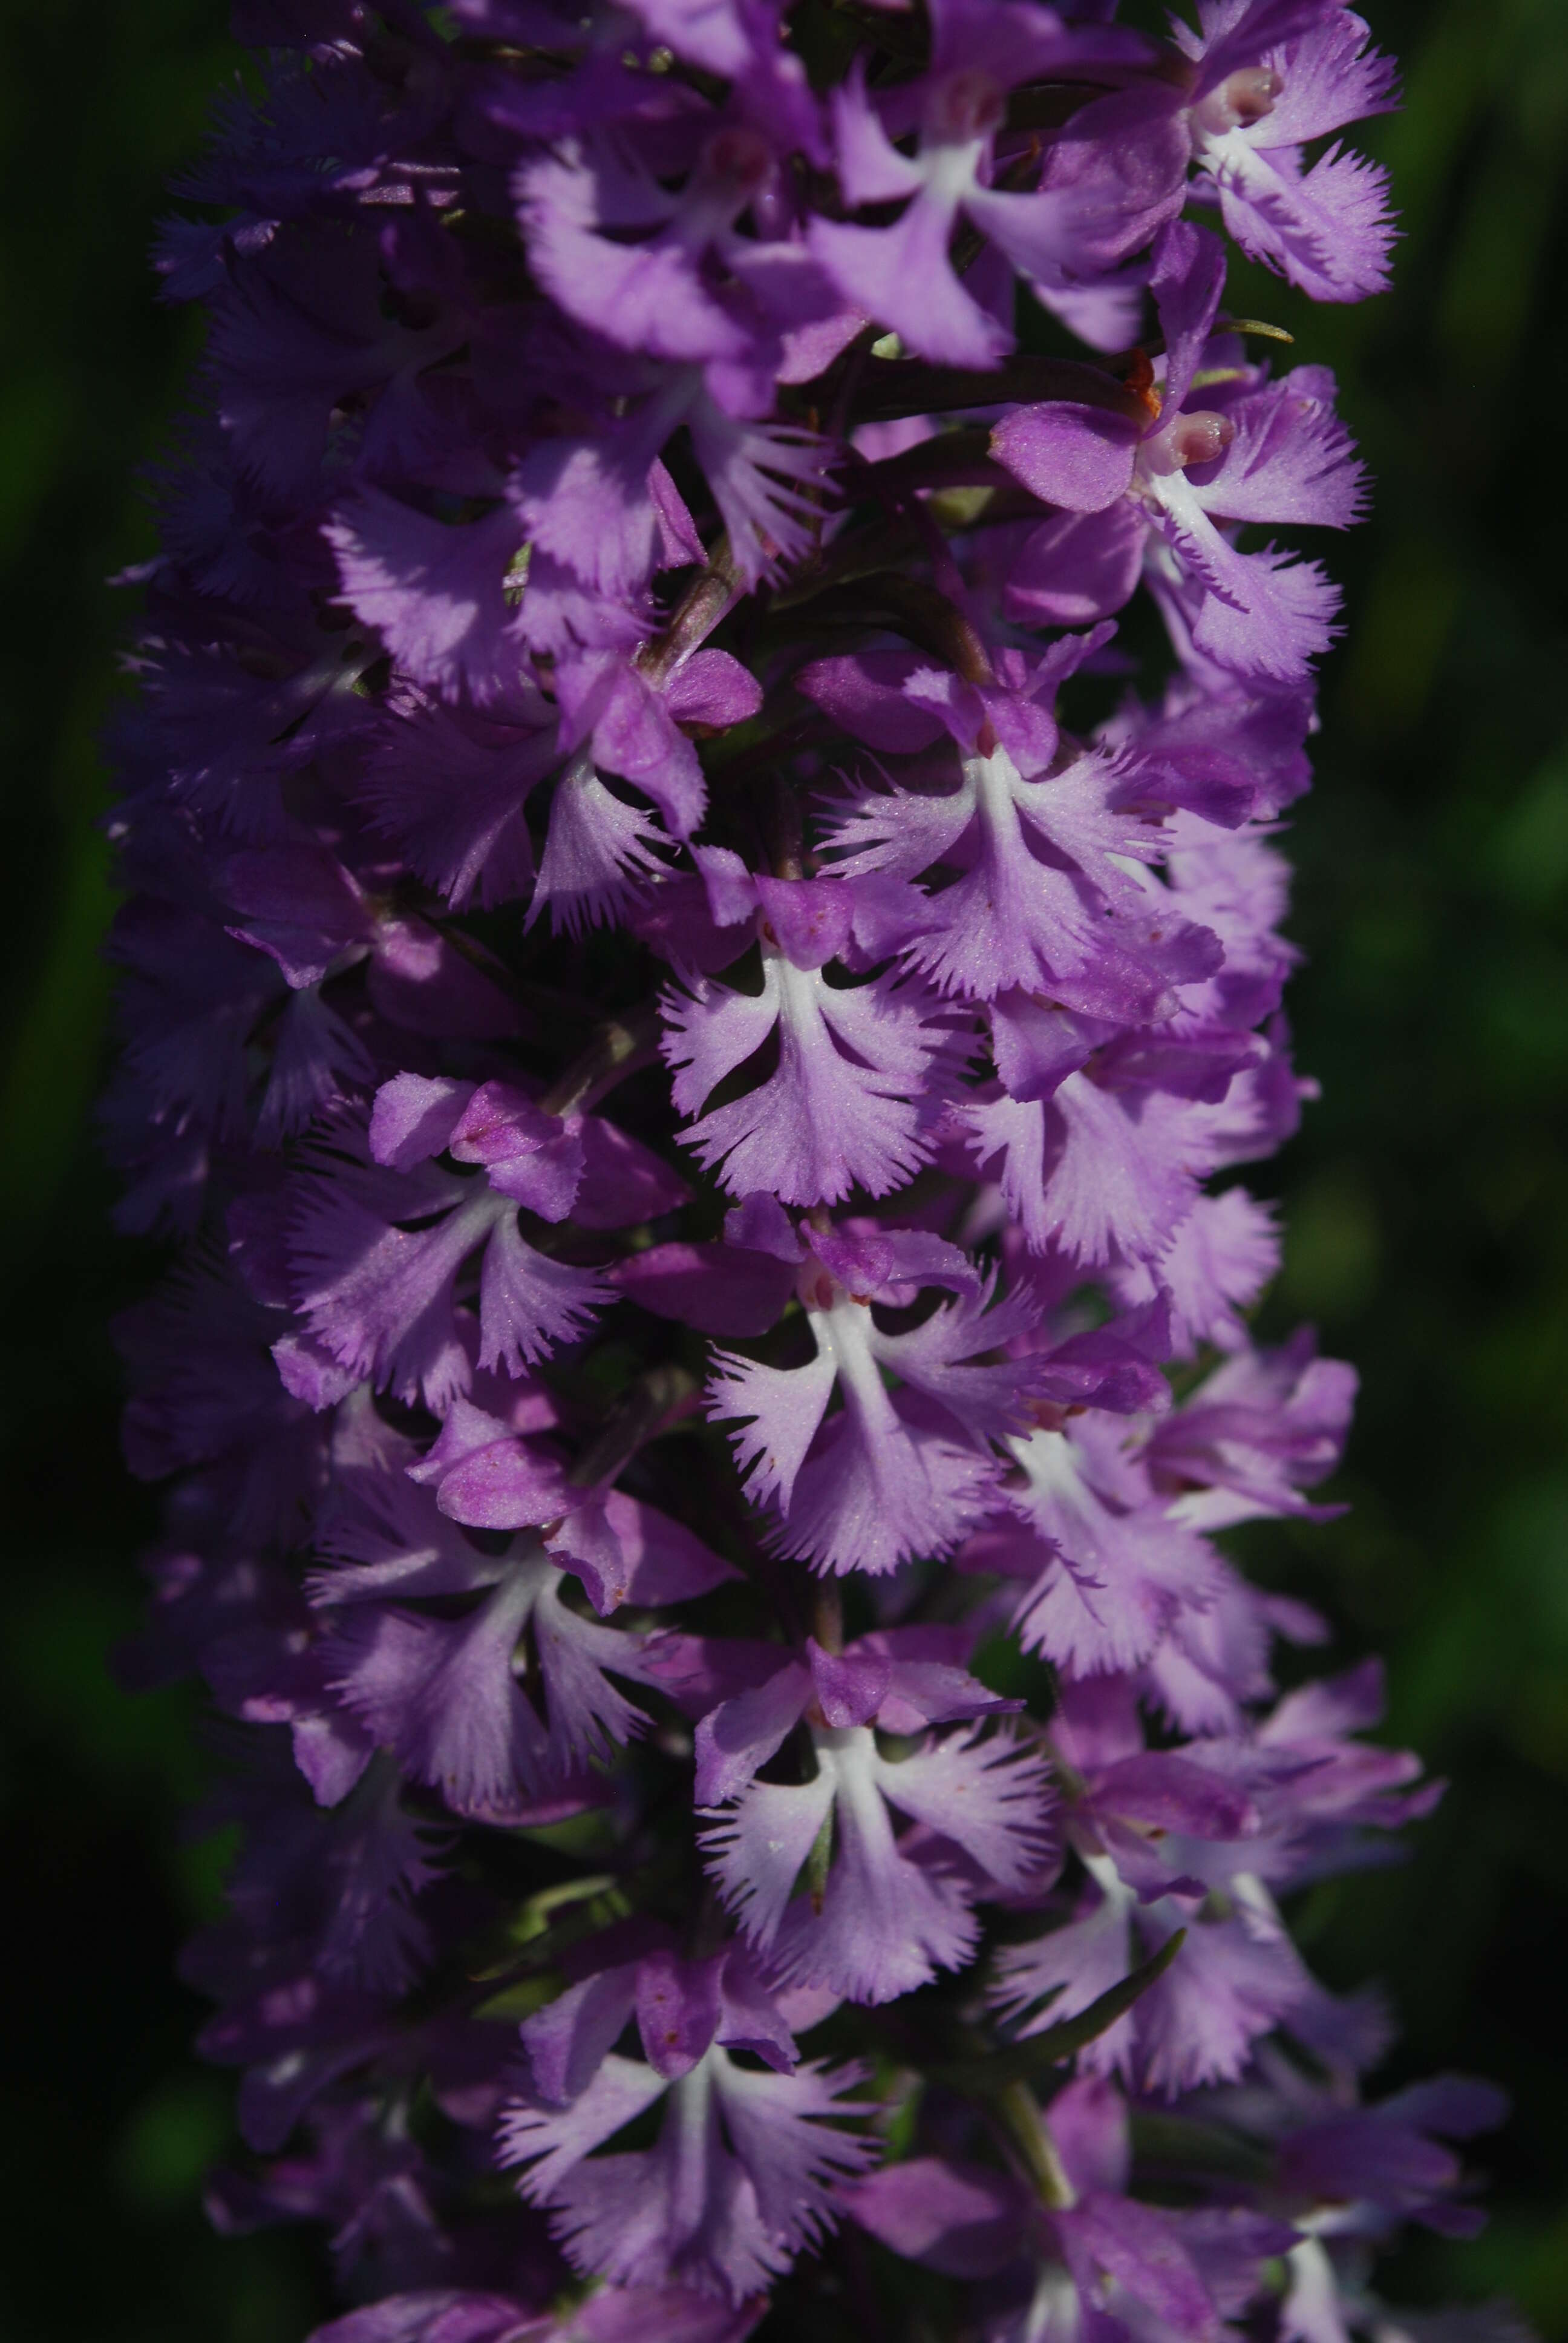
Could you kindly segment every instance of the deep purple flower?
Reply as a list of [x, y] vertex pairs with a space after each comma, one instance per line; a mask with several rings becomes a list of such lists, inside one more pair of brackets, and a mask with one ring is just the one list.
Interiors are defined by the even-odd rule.
[[[883, 118], [858, 69], [833, 95], [835, 162], [843, 198], [850, 207], [908, 199], [897, 223], [877, 229], [819, 218], [810, 229], [810, 246], [850, 306], [894, 328], [910, 348], [928, 357], [971, 367], [993, 366], [1013, 344], [1010, 318], [989, 311], [948, 265], [948, 244], [960, 217], [972, 226], [1012, 271], [1047, 285], [1100, 277], [1141, 244], [1179, 203], [1182, 164], [1180, 136], [1154, 109], [1116, 109], [1103, 125], [1101, 144], [1086, 142], [1055, 171], [1049, 148], [1040, 181], [1031, 191], [997, 187], [997, 138], [1004, 125], [1008, 93], [1020, 83], [1052, 79], [1066, 67], [1119, 66], [1138, 57], [1136, 37], [1111, 32], [1073, 36], [1049, 8], [1024, 0], [942, 0], [931, 10], [934, 37], [930, 68], [917, 92], [900, 87]], [[890, 139], [913, 121], [920, 129], [916, 156], [906, 156]]]
[[[1028, 1363], [976, 1363], [976, 1354], [1002, 1345], [1029, 1324], [1033, 1312], [1019, 1299], [993, 1301], [994, 1287], [954, 1245], [916, 1233], [871, 1234], [816, 1228], [798, 1239], [775, 1204], [781, 1247], [800, 1262], [796, 1282], [817, 1351], [810, 1363], [787, 1371], [723, 1351], [717, 1354], [709, 1405], [717, 1417], [747, 1419], [732, 1440], [751, 1500], [778, 1508], [777, 1545], [824, 1570], [888, 1572], [917, 1551], [945, 1552], [989, 1508], [997, 1473], [996, 1446], [1025, 1413], [1032, 1373]], [[900, 1333], [878, 1325], [877, 1306], [896, 1310], [933, 1287], [950, 1295], [917, 1326]]]
[[[873, 2141], [836, 2128], [833, 2120], [863, 2111], [842, 2094], [861, 2078], [859, 2070], [799, 2066], [788, 2024], [740, 1949], [691, 1964], [658, 1946], [638, 1958], [596, 1969], [522, 2028], [528, 2078], [524, 2095], [508, 2103], [499, 2133], [502, 2161], [527, 2166], [520, 2186], [530, 2201], [551, 2207], [557, 2231], [575, 2266], [632, 2287], [673, 2282], [744, 2304], [833, 2220], [829, 2182], [861, 2168], [877, 2155]], [[593, 2154], [648, 2108], [668, 2099], [657, 2144], [646, 2151]], [[637, 2062], [616, 2055], [609, 2046], [634, 2017], [644, 2057]], [[753, 2053], [762, 2070], [736, 2063], [736, 2049]]]
[[[1195, 2339], [1218, 2336], [1219, 2309], [1183, 2237], [1182, 2217], [1133, 2202], [1125, 2194], [1129, 2160], [1124, 2109], [1101, 2082], [1085, 2080], [1070, 2086], [1042, 2115], [1055, 2167], [1055, 2203], [1046, 2202], [1012, 2174], [979, 2165], [917, 2158], [853, 2183], [845, 2193], [855, 2217], [893, 2250], [944, 2274], [969, 2281], [1000, 2280], [980, 2291], [987, 2343], [1020, 2343], [1033, 2336], [1138, 2332], [1148, 2316], [1154, 2329]], [[1251, 2239], [1254, 2258], [1267, 2249], [1267, 2234]]]
[[[1100, 517], [1099, 532], [1132, 548], [1124, 499], [1133, 504], [1201, 596], [1192, 630], [1196, 648], [1241, 677], [1292, 685], [1305, 679], [1312, 658], [1327, 647], [1338, 596], [1316, 564], [1289, 561], [1272, 548], [1243, 555], [1222, 531], [1228, 523], [1347, 525], [1359, 517], [1362, 473], [1332, 407], [1332, 381], [1321, 368], [1303, 368], [1274, 384], [1231, 367], [1215, 407], [1188, 405], [1214, 329], [1225, 273], [1222, 250], [1205, 231], [1177, 222], [1161, 233], [1151, 280], [1168, 353], [1164, 377], [1142, 431], [1116, 412], [1068, 404], [1016, 408], [996, 427], [991, 441], [999, 460], [1040, 499], [1072, 513]], [[1040, 591], [1045, 548], [1025, 548], [1014, 593]], [[1053, 542], [1048, 563], [1063, 558]]]
[[[1040, 1874], [1052, 1853], [1042, 1775], [1025, 1752], [1002, 1735], [981, 1740], [974, 1730], [946, 1735], [890, 1763], [872, 1728], [909, 1735], [931, 1723], [979, 1718], [1009, 1706], [950, 1663], [933, 1664], [919, 1642], [922, 1630], [892, 1631], [832, 1656], [810, 1643], [807, 1666], [797, 1662], [711, 1711], [699, 1730], [698, 1797], [715, 1812], [703, 1841], [725, 1899], [776, 1976], [863, 2001], [887, 2001], [970, 1957], [977, 1931], [970, 1909], [977, 1888], [1017, 1889]], [[814, 1773], [798, 1786], [756, 1778], [797, 1725], [808, 1718]], [[791, 1895], [818, 1843], [819, 1870], [807, 1894]], [[894, 1834], [894, 1812], [921, 1826], [904, 1843]]]
[[1301, 147], [1395, 103], [1393, 62], [1368, 47], [1368, 27], [1340, 0], [1322, 0], [1306, 9], [1261, 0], [1204, 0], [1197, 36], [1178, 25], [1175, 37], [1198, 70], [1188, 117], [1196, 159], [1215, 183], [1224, 226], [1248, 256], [1264, 261], [1320, 300], [1354, 300], [1383, 288], [1392, 233], [1383, 171], [1334, 145], [1303, 170]]

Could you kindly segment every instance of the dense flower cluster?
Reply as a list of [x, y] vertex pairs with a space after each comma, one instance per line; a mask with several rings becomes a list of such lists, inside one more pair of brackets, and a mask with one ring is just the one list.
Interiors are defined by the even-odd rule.
[[1247, 532], [1352, 522], [1362, 482], [1327, 375], [1227, 317], [1221, 235], [1326, 301], [1377, 290], [1392, 235], [1379, 171], [1327, 136], [1391, 103], [1392, 71], [1342, 0], [1209, 0], [1162, 36], [1119, 25], [1105, 0], [236, 0], [256, 59], [159, 249], [166, 295], [207, 311], [200, 397], [159, 488], [163, 534], [118, 750], [122, 1061], [106, 1114], [133, 1229], [173, 1237], [180, 1266], [126, 1328], [132, 1469], [172, 1483], [142, 1677], [197, 1670], [227, 1721], [210, 1819], [240, 1825], [227, 1917], [189, 1950], [251, 2160], [212, 2177], [217, 2223], [325, 2222], [348, 2306], [326, 2343], [739, 2343], [775, 2300], [775, 2333], [885, 2331], [1018, 2343], [1405, 2335], [1368, 2288], [1372, 2252], [1407, 2219], [1462, 2234], [1477, 2221], [1455, 2147], [1499, 2117], [1493, 2092], [1460, 2079], [1363, 2098], [1388, 2031], [1375, 2001], [1331, 1995], [1292, 1946], [1281, 1898], [1381, 1855], [1436, 1791], [1381, 1745], [1375, 1664], [1278, 1690], [1273, 1656], [1326, 1633], [1307, 1608], [1250, 1586], [1212, 1535], [1252, 1516], [1306, 1516], [1343, 1443], [1354, 1378], [1310, 1341], [1257, 1348], [1246, 1315], [1278, 1264], [1272, 1217], [1232, 1176], [1294, 1128], [1278, 818], [1307, 785], [1312, 661], [1332, 638], [1336, 592], [1319, 563]]

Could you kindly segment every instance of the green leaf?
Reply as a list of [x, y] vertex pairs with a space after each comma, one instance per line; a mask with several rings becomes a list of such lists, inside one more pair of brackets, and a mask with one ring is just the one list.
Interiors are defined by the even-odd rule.
[[1179, 1930], [1152, 1956], [1077, 2015], [1060, 2021], [1031, 2037], [998, 2050], [989, 2057], [967, 2060], [934, 2070], [932, 2078], [972, 2097], [999, 2095], [1015, 2082], [1030, 2080], [1043, 2067], [1062, 2064], [1084, 2046], [1108, 2030], [1169, 1968], [1184, 1943], [1186, 1931]]

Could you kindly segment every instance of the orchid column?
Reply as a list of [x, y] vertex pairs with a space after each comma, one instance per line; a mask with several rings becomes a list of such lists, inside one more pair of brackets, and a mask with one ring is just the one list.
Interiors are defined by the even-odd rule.
[[1491, 2089], [1456, 2077], [1365, 2098], [1391, 2028], [1375, 1996], [1336, 1999], [1293, 1949], [1291, 1892], [1377, 1859], [1437, 1793], [1376, 1743], [1378, 1669], [1311, 1675], [1322, 1621], [1247, 1584], [1213, 1535], [1249, 1517], [1322, 1515], [1354, 1383], [1307, 1334], [1260, 1350], [1247, 1320], [1279, 1262], [1274, 1219], [1233, 1175], [1294, 1129], [1280, 817], [1307, 786], [1312, 662], [1333, 638], [1336, 589], [1292, 532], [1355, 520], [1363, 486], [1326, 370], [1227, 316], [1222, 235], [1322, 300], [1377, 291], [1392, 233], [1379, 172], [1325, 136], [1392, 103], [1392, 69], [1339, 0], [1209, 0], [1163, 38], [1114, 24], [1114, 0], [236, 0], [256, 60], [159, 248], [167, 297], [206, 305], [209, 352], [173, 460], [119, 757], [123, 1058], [106, 1113], [133, 1228], [172, 1240], [168, 1283], [126, 1326], [131, 1468], [170, 1485], [142, 1677], [199, 1671], [225, 1720], [210, 1820], [241, 1825], [226, 1920], [191, 1946], [186, 1973], [216, 2004], [202, 2047], [239, 2069], [240, 2156], [209, 2185], [218, 2226], [321, 2222], [347, 2306], [321, 2343], [737, 2343], [747, 2334], [994, 2343], [1342, 2343], [1418, 2332], [1372, 2290], [1372, 2255], [1407, 2219], [1461, 2235], [1478, 2223], [1454, 2145], [1500, 2118]]

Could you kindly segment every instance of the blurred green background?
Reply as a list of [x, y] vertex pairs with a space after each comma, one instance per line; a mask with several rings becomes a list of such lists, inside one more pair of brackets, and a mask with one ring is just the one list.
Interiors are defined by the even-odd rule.
[[[1309, 1315], [1365, 1378], [1341, 1523], [1255, 1538], [1249, 1560], [1332, 1612], [1344, 1655], [1389, 1654], [1394, 1730], [1454, 1783], [1403, 1868], [1320, 1892], [1301, 1916], [1311, 1958], [1331, 1982], [1382, 1978], [1405, 2022], [1390, 2077], [1455, 2064], [1501, 2077], [1517, 2103], [1512, 2129], [1482, 2149], [1493, 2177], [1493, 2225], [1475, 2247], [1417, 2243], [1387, 2287], [1406, 2301], [1509, 2294], [1549, 2338], [1568, 2334], [1568, 618], [1563, 594], [1562, 411], [1568, 385], [1568, 6], [1563, 0], [1378, 0], [1375, 29], [1406, 63], [1407, 107], [1364, 140], [1392, 166], [1406, 230], [1394, 293], [1354, 310], [1307, 312], [1269, 278], [1232, 278], [1231, 307], [1293, 327], [1302, 357], [1332, 363], [1378, 481], [1374, 518], [1330, 554], [1348, 585], [1349, 641], [1326, 675], [1317, 791], [1296, 822], [1297, 936], [1312, 957], [1292, 994], [1301, 1060], [1324, 1084], [1302, 1136], [1258, 1184], [1282, 1196], [1291, 1238], [1270, 1332]], [[107, 1315], [151, 1273], [147, 1258], [107, 1235], [108, 1187], [89, 1136], [108, 990], [96, 949], [109, 907], [95, 748], [126, 614], [103, 580], [151, 544], [133, 468], [156, 448], [196, 349], [187, 319], [156, 307], [144, 257], [163, 182], [197, 146], [209, 93], [234, 66], [220, 0], [11, 0], [1, 19], [0, 529], [8, 608], [0, 632], [4, 867], [10, 871], [0, 1061], [0, 1426], [5, 1459], [0, 1810], [12, 1973], [0, 2127], [8, 2149], [0, 2322], [5, 2343], [296, 2343], [325, 2308], [315, 2242], [278, 2233], [233, 2245], [207, 2234], [196, 2201], [200, 2169], [226, 2143], [229, 2082], [188, 2056], [199, 2007], [173, 1980], [176, 1946], [216, 1894], [214, 1854], [182, 1841], [179, 1816], [198, 1776], [190, 1699], [127, 1700], [111, 1685], [105, 1650], [136, 1617], [136, 1554], [152, 1512], [118, 1467]]]

